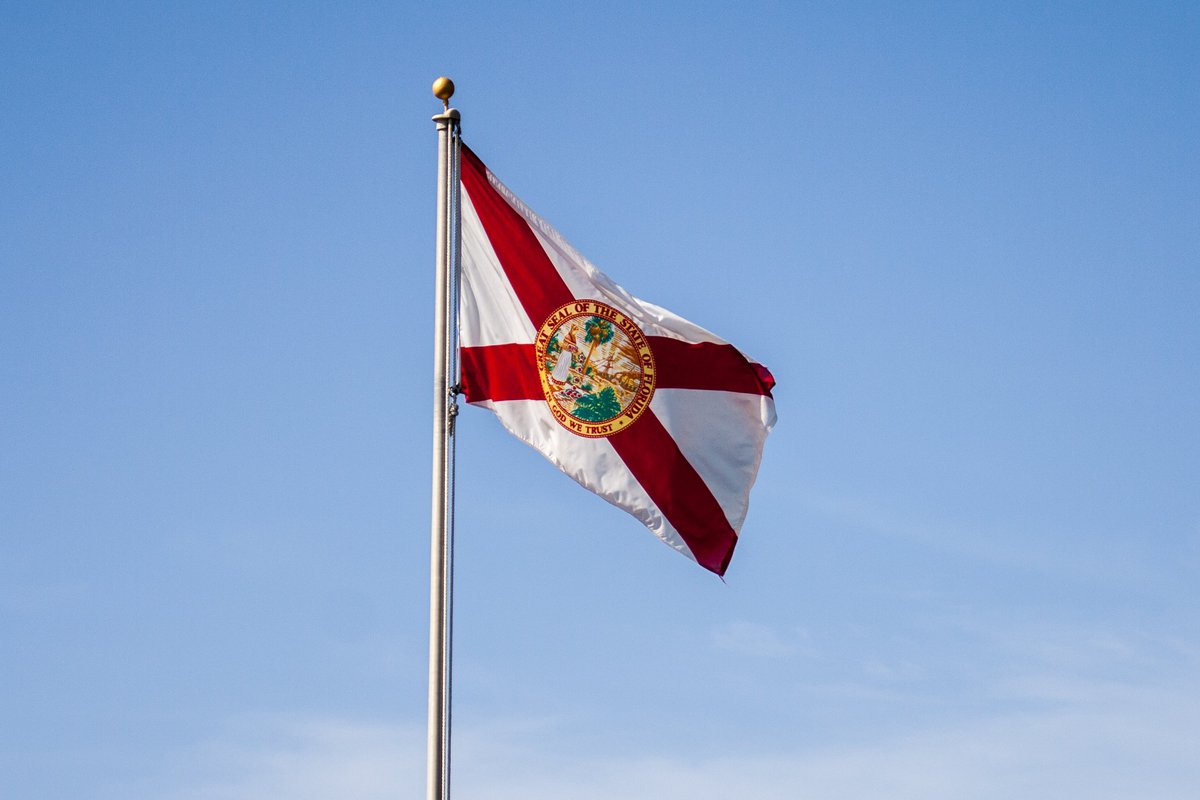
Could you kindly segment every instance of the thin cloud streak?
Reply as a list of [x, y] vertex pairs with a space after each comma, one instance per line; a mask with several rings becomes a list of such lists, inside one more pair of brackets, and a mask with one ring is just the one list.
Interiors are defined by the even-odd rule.
[[1153, 571], [1131, 550], [1119, 558], [1094, 556], [1071, 545], [1079, 537], [1064, 537], [1062, 533], [1030, 535], [1035, 532], [999, 529], [994, 521], [914, 520], [892, 511], [879, 508], [867, 498], [850, 498], [804, 492], [797, 500], [813, 513], [829, 520], [873, 535], [902, 539], [917, 545], [1002, 568], [1053, 576], [1057, 581], [1072, 578], [1079, 581], [1129, 584], [1133, 581], [1143, 592], [1153, 589]]
[[[878, 741], [818, 748], [791, 749], [782, 741], [768, 752], [699, 760], [664, 749], [638, 756], [606, 756], [546, 743], [562, 722], [547, 720], [509, 721], [463, 731], [457, 741], [454, 779], [456, 800], [610, 800], [716, 800], [736, 796], [770, 800], [937, 800], [1086, 797], [1095, 800], [1182, 798], [1200, 784], [1200, 764], [1192, 757], [1200, 748], [1200, 686], [1193, 681], [1168, 687], [1098, 684], [1079, 688], [1078, 701], [1039, 711], [987, 717], [951, 726], [938, 726]], [[258, 800], [262, 798], [370, 800], [418, 795], [423, 785], [424, 733], [420, 727], [322, 719], [280, 719], [240, 725], [225, 739], [181, 754], [176, 763], [190, 765], [163, 777], [155, 795], [171, 800]]]
[[782, 632], [771, 626], [762, 623], [746, 621], [736, 621], [715, 626], [711, 633], [711, 640], [715, 648], [736, 654], [758, 658], [779, 658], [788, 656], [804, 651], [802, 646], [807, 646], [808, 636], [802, 631]]

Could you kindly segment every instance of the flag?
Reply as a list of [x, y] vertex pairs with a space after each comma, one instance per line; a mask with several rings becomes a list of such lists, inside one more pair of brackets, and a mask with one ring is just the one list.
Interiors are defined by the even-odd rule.
[[634, 297], [591, 264], [505, 186], [464, 144], [461, 149], [460, 385], [468, 403], [491, 409], [509, 431], [532, 446], [574, 480], [637, 518], [664, 542], [719, 576], [725, 573], [748, 509], [749, 493], [758, 471], [765, 438], [775, 422], [771, 372], [713, 334], [657, 306]]

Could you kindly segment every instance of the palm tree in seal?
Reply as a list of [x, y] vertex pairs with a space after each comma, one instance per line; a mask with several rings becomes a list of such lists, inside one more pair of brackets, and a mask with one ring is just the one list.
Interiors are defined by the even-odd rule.
[[623, 410], [612, 387], [607, 387], [598, 393], [586, 395], [577, 399], [572, 415], [578, 419], [593, 422], [602, 422], [617, 416]]
[[585, 342], [589, 343], [589, 349], [580, 371], [581, 376], [586, 379], [587, 369], [597, 345], [611, 341], [616, 333], [611, 321], [593, 315], [587, 322], [585, 326]]

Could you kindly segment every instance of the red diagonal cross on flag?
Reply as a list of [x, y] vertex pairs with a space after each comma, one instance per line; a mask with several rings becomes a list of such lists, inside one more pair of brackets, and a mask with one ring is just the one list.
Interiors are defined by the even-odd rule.
[[[659, 307], [635, 298], [589, 263], [503, 185], [465, 145], [461, 162], [462, 210], [462, 255], [460, 327], [461, 383], [468, 402], [491, 408], [509, 430], [530, 444], [578, 482], [637, 517], [660, 538], [715, 573], [724, 574], [737, 541], [766, 436], [775, 421], [770, 371], [711, 333]], [[599, 342], [607, 343], [608, 372], [594, 358]], [[559, 368], [552, 369], [554, 354], [566, 351]], [[614, 356], [627, 368], [611, 370]]]

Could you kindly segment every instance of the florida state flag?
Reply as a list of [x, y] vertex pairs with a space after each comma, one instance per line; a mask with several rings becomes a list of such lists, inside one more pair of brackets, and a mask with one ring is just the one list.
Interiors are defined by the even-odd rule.
[[467, 402], [491, 409], [509, 431], [532, 446], [580, 484], [636, 517], [664, 542], [720, 576], [725, 573], [742, 527], [766, 436], [775, 423], [771, 373], [715, 335], [663, 309], [632, 296], [592, 265], [494, 176], [465, 145], [461, 150], [460, 380]]

